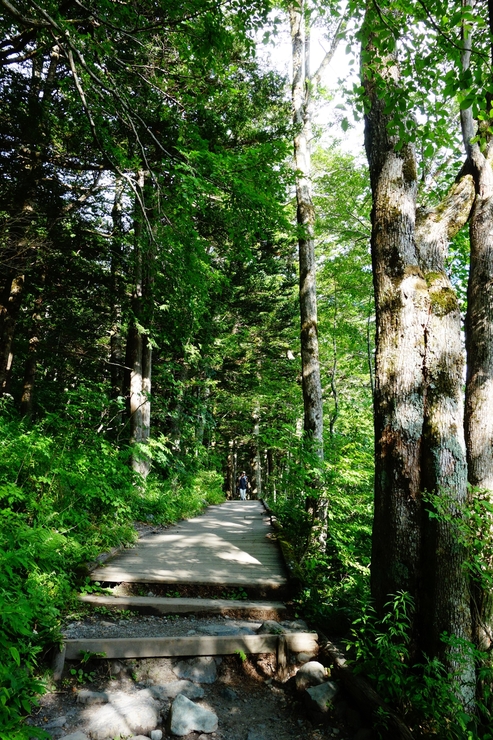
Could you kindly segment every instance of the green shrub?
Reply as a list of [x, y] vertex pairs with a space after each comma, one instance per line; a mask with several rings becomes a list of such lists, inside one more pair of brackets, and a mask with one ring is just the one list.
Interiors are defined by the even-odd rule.
[[[483, 702], [470, 709], [470, 713], [465, 713], [457, 689], [456, 677], [440, 660], [424, 658], [420, 664], [411, 660], [411, 625], [414, 606], [411, 596], [406, 592], [398, 592], [387, 605], [383, 618], [379, 619], [371, 606], [367, 605], [362, 608], [361, 616], [353, 622], [352, 637], [347, 640], [348, 653], [354, 665], [354, 672], [363, 674], [369, 678], [378, 693], [388, 705], [399, 712], [413, 732], [414, 737], [432, 737], [443, 740], [490, 740], [493, 736], [488, 729], [481, 729], [480, 720], [487, 720], [486, 727], [490, 725], [491, 717]], [[457, 677], [464, 662], [470, 664], [471, 657], [475, 664], [482, 665], [481, 674], [491, 684], [492, 672], [487, 663], [487, 655], [476, 650], [472, 643], [443, 635], [442, 639], [448, 646], [452, 664], [457, 665]], [[377, 718], [377, 728], [385, 731], [387, 714], [382, 710]]]

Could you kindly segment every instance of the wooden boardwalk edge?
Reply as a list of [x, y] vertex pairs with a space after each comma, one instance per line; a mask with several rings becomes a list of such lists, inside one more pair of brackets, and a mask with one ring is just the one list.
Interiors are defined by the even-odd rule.
[[159, 614], [214, 613], [219, 614], [236, 613], [257, 614], [266, 619], [265, 614], [274, 615], [284, 613], [287, 608], [282, 602], [200, 598], [170, 597], [105, 596], [97, 594], [88, 594], [78, 596], [81, 602], [95, 606], [102, 606], [115, 610], [133, 610], [143, 612]]

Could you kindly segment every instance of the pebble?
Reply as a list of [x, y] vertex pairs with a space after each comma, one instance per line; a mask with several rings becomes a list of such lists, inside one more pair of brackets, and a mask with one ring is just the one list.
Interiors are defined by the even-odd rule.
[[108, 702], [108, 694], [105, 692], [98, 692], [87, 690], [81, 690], [77, 692], [77, 703], [89, 705], [99, 704], [103, 704]]
[[67, 723], [67, 719], [64, 715], [54, 719], [45, 725], [46, 729], [63, 727]]

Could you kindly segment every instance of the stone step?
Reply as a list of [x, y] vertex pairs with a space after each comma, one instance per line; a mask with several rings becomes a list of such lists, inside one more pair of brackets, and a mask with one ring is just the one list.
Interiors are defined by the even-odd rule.
[[283, 617], [286, 611], [286, 606], [281, 602], [220, 599], [170, 597], [109, 596], [97, 594], [87, 594], [79, 596], [81, 602], [97, 607], [103, 607], [113, 610], [131, 610], [146, 614], [218, 614], [232, 616], [250, 617], [264, 621], [268, 619], [275, 620]]

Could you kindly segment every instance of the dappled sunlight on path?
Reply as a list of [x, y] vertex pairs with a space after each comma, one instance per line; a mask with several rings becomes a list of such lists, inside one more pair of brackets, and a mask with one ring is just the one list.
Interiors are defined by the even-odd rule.
[[141, 539], [134, 548], [125, 551], [92, 573], [92, 579], [104, 582], [136, 582], [191, 585], [257, 586], [280, 587], [286, 584], [286, 576], [277, 544], [270, 537], [272, 532], [269, 520], [261, 503], [257, 501], [234, 501], [209, 507], [204, 514], [193, 519], [185, 520], [163, 532]]

